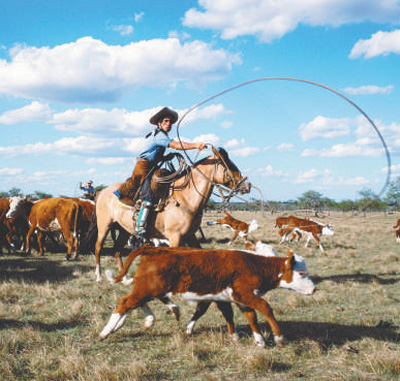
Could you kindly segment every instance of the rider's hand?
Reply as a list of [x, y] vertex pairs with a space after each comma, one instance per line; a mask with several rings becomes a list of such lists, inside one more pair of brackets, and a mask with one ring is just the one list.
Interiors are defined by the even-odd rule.
[[207, 147], [208, 146], [204, 143], [198, 143], [197, 149], [200, 151]]

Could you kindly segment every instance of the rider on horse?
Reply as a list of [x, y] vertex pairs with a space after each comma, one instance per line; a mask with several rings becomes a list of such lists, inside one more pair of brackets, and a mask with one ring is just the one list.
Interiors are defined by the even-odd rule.
[[141, 238], [145, 239], [147, 221], [151, 208], [157, 201], [156, 197], [151, 189], [150, 183], [150, 176], [147, 176], [158, 163], [163, 160], [166, 148], [172, 148], [178, 150], [188, 150], [197, 149], [200, 151], [206, 147], [206, 143], [195, 143], [179, 142], [172, 139], [168, 136], [168, 132], [171, 130], [172, 126], [178, 119], [178, 113], [168, 107], [164, 107], [149, 119], [150, 123], [156, 126], [154, 130], [146, 135], [145, 143], [145, 147], [136, 159], [136, 164], [131, 177], [126, 180], [115, 193], [120, 200], [128, 204], [133, 205], [136, 200], [136, 194], [141, 186], [141, 197], [142, 202], [136, 224], [136, 232]]

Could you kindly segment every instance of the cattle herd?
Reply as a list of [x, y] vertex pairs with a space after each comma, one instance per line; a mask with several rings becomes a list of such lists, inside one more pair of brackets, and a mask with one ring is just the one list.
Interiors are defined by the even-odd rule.
[[[212, 302], [216, 303], [227, 323], [228, 331], [232, 338], [237, 339], [233, 318], [232, 303], [236, 304], [249, 322], [256, 342], [259, 346], [264, 346], [265, 342], [260, 332], [255, 311], [259, 311], [270, 325], [276, 345], [283, 345], [283, 335], [275, 319], [270, 305], [262, 297], [267, 291], [277, 288], [291, 289], [303, 294], [312, 295], [316, 289], [308, 274], [304, 259], [289, 249], [286, 257], [279, 257], [273, 247], [256, 239], [252, 243], [248, 238], [249, 233], [258, 229], [257, 221], [245, 222], [236, 219], [224, 210], [225, 217], [208, 223], [209, 226], [218, 225], [229, 227], [233, 232], [229, 245], [238, 237], [243, 237], [245, 249], [241, 250], [203, 249], [199, 248], [181, 247], [142, 246], [132, 251], [127, 258], [120, 273], [114, 277], [110, 271], [106, 271], [107, 279], [112, 283], [118, 282], [133, 283], [133, 290], [119, 301], [118, 305], [100, 334], [101, 340], [122, 327], [129, 312], [140, 307], [145, 314], [145, 329], [151, 328], [155, 318], [147, 303], [156, 299], [167, 305], [178, 320], [180, 316], [179, 307], [170, 297], [177, 295], [197, 303], [197, 308], [186, 329], [187, 334], [191, 334], [198, 319], [205, 313]], [[81, 237], [87, 232], [95, 207], [94, 201], [77, 198], [60, 197], [37, 200], [19, 196], [0, 199], [0, 254], [4, 246], [11, 252], [15, 252], [17, 245], [21, 245], [21, 249], [30, 254], [32, 242], [36, 240], [40, 256], [45, 254], [44, 238], [49, 237], [53, 239], [63, 236], [67, 243], [66, 259], [77, 256]], [[330, 224], [322, 224], [311, 219], [290, 216], [276, 218], [274, 229], [279, 229], [280, 242], [298, 240], [306, 236], [306, 247], [312, 238], [323, 252], [324, 250], [319, 238], [323, 235], [334, 235], [334, 230]], [[141, 260], [133, 279], [126, 276], [132, 261], [139, 255]], [[400, 218], [395, 226], [397, 242], [400, 242]]]

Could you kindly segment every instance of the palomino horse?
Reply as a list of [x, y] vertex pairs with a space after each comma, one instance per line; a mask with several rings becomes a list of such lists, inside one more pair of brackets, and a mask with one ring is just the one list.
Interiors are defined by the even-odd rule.
[[[202, 212], [211, 195], [215, 184], [223, 185], [230, 188], [232, 194], [238, 192], [242, 194], [249, 192], [251, 185], [241, 173], [234, 163], [230, 160], [225, 150], [221, 149], [213, 149], [214, 155], [205, 158], [193, 164], [171, 184], [170, 195], [162, 212], [154, 213], [148, 224], [147, 233], [148, 238], [161, 238], [168, 239], [172, 248], [180, 246], [183, 238], [187, 241], [193, 241], [195, 232], [199, 229], [202, 217]], [[135, 225], [133, 218], [135, 209], [121, 203], [113, 192], [121, 185], [117, 183], [101, 191], [96, 201], [97, 239], [95, 246], [96, 268], [96, 280], [101, 281], [100, 253], [106, 237], [113, 224], [117, 222], [122, 228], [115, 245], [115, 256], [119, 270], [121, 271], [122, 265], [120, 253], [130, 235], [135, 234]]]

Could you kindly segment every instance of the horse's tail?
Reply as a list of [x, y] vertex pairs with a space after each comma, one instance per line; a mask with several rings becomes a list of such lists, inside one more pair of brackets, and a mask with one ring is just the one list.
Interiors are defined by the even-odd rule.
[[94, 208], [91, 218], [90, 224], [87, 231], [83, 236], [80, 243], [79, 248], [79, 253], [90, 252], [94, 252], [95, 246], [97, 240], [98, 232], [97, 223], [96, 208]]
[[131, 252], [125, 261], [122, 269], [118, 275], [114, 277], [113, 276], [111, 270], [106, 270], [105, 272], [107, 280], [112, 284], [120, 282], [125, 276], [129, 269], [133, 261], [140, 255], [141, 255], [144, 247], [140, 247], [137, 249], [135, 249], [131, 251]]

